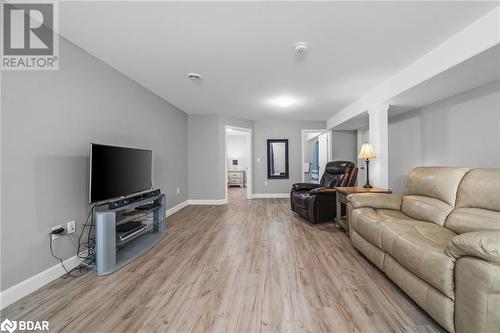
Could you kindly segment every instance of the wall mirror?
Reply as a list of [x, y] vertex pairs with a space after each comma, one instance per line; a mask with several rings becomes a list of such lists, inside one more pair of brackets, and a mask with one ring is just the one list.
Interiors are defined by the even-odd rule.
[[267, 139], [267, 161], [268, 179], [289, 179], [289, 160], [288, 143], [288, 139]]

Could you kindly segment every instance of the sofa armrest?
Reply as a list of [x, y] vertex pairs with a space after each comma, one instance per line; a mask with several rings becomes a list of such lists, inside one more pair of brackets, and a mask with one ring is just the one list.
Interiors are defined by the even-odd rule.
[[383, 209], [400, 210], [402, 201], [401, 197], [392, 194], [374, 193], [357, 193], [348, 195], [348, 201], [352, 205], [354, 209], [364, 207], [368, 207], [376, 209]]
[[463, 256], [470, 256], [480, 258], [496, 265], [500, 265], [500, 231], [487, 230], [483, 231], [479, 231], [466, 233], [455, 236], [450, 241], [445, 251], [448, 256], [457, 259]]
[[322, 186], [320, 184], [310, 183], [296, 183], [292, 185], [292, 190], [297, 191], [309, 191], [315, 188], [318, 188]]
[[334, 195], [336, 194], [336, 190], [333, 188], [322, 187], [318, 187], [318, 188], [313, 189], [310, 191], [309, 192], [310, 195]]

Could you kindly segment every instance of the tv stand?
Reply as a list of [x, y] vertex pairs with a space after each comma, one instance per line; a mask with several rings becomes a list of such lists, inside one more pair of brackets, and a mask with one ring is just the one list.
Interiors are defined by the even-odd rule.
[[[110, 205], [106, 204], [97, 206], [95, 210], [96, 242], [96, 265], [97, 275], [104, 275], [112, 273], [128, 264], [149, 250], [161, 240], [166, 235], [167, 231], [165, 222], [166, 200], [166, 195], [161, 193], [150, 197], [141, 198], [138, 200], [130, 200], [129, 204], [114, 208]], [[117, 234], [116, 227], [131, 221], [143, 219], [152, 216], [152, 223], [141, 230], [130, 235], [124, 239], [117, 238]], [[136, 210], [139, 206], [150, 207], [149, 209]]]

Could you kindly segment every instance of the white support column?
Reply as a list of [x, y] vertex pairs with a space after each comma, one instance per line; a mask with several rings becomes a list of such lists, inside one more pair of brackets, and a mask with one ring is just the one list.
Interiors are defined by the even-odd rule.
[[386, 188], [388, 187], [388, 115], [389, 105], [384, 105], [368, 111], [369, 115], [369, 142], [372, 146], [377, 157], [370, 162], [370, 178], [372, 185], [379, 187]]

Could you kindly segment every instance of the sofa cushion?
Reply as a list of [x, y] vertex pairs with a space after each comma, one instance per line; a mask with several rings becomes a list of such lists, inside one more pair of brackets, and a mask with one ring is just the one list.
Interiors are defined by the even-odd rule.
[[359, 208], [352, 211], [351, 218], [349, 222], [351, 227], [364, 238], [380, 249], [382, 249], [382, 235], [387, 225], [395, 223], [403, 223], [410, 218], [399, 211], [380, 209], [375, 209], [367, 207]]
[[394, 223], [386, 225], [385, 229], [382, 235], [382, 248], [400, 264], [417, 276], [425, 281], [453, 300], [454, 295], [454, 282], [453, 278], [454, 260], [445, 254], [445, 250], [449, 242], [456, 234], [449, 230], [432, 223], [407, 219], [406, 223]]
[[383, 209], [376, 209], [377, 214], [383, 218], [396, 219], [409, 219], [409, 217], [400, 211], [399, 210]]
[[352, 208], [370, 207], [376, 209], [400, 210], [402, 201], [401, 197], [392, 194], [378, 193], [353, 193], [349, 194], [347, 198], [349, 203], [354, 207]]
[[310, 197], [309, 192], [296, 192], [292, 194], [292, 200], [295, 205], [304, 209], [307, 209], [308, 207], [308, 198]]
[[449, 216], [445, 224], [445, 227], [458, 234], [484, 230], [500, 230], [500, 212], [477, 208], [456, 208]]
[[415, 195], [408, 195], [403, 197], [401, 212], [417, 220], [432, 222], [437, 224], [443, 226], [447, 217], [453, 209], [453, 207], [441, 200], [430, 197]]
[[458, 190], [456, 208], [478, 208], [500, 212], [500, 168], [495, 169], [474, 169], [466, 174]]
[[445, 224], [445, 227], [459, 234], [476, 231], [487, 230], [500, 230], [500, 169], [474, 169], [466, 174], [459, 188], [457, 195], [456, 209], [450, 214]]
[[[401, 265], [389, 255], [386, 255], [384, 261], [384, 271], [391, 280], [393, 281], [402, 289], [435, 320], [449, 332], [455, 332], [454, 318], [455, 312], [455, 302], [405, 268]], [[416, 329], [411, 330], [407, 328], [407, 330], [401, 329], [403, 331], [415, 332], [420, 330]], [[426, 329], [422, 327], [422, 332]]]
[[455, 205], [458, 187], [464, 176], [470, 169], [466, 168], [444, 167], [417, 167], [410, 172], [404, 191], [404, 195], [415, 195], [428, 197], [440, 200], [451, 206]]

